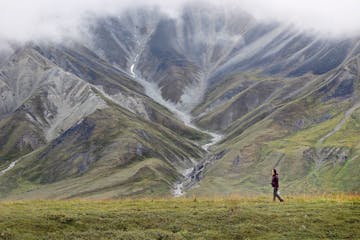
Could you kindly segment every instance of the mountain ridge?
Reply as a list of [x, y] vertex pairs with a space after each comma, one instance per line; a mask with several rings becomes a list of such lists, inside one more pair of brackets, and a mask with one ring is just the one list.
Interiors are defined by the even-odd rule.
[[[358, 191], [359, 187], [355, 170], [359, 168], [357, 136], [359, 111], [356, 107], [359, 101], [360, 55], [360, 38], [330, 39], [321, 38], [279, 23], [260, 23], [244, 12], [225, 12], [215, 8], [188, 5], [177, 19], [169, 17], [155, 9], [136, 9], [115, 17], [98, 19], [90, 23], [89, 31], [90, 37], [83, 42], [38, 44], [32, 43], [19, 47], [11, 57], [1, 62], [0, 71], [0, 171], [15, 163], [13, 167], [0, 175], [0, 197], [5, 198], [63, 198], [84, 197], [91, 198], [156, 195], [169, 195], [182, 183], [181, 192], [201, 195], [241, 193], [252, 194], [266, 191], [268, 171], [276, 166], [283, 173], [284, 187], [289, 193], [303, 191]], [[334, 173], [338, 182], [330, 180]]]

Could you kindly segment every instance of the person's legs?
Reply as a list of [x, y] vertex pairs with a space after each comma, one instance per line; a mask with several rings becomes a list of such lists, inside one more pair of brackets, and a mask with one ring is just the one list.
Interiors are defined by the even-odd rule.
[[273, 188], [273, 201], [277, 200], [276, 199], [277, 193], [277, 188]]
[[275, 191], [276, 196], [279, 200], [281, 202], [285, 201], [280, 197], [280, 195], [278, 193], [278, 189], [276, 189], [276, 193]]

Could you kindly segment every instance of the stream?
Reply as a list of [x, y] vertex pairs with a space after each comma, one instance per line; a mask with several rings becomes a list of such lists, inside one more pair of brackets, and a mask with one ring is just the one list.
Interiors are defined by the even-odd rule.
[[4, 175], [4, 174], [14, 168], [16, 164], [18, 161], [19, 160], [14, 160], [16, 161], [11, 162], [9, 166], [5, 169], [0, 172], [0, 176]]
[[201, 129], [196, 126], [192, 123], [192, 116], [187, 112], [179, 110], [175, 104], [164, 99], [162, 96], [161, 92], [156, 83], [151, 83], [140, 77], [136, 73], [136, 65], [138, 61], [139, 56], [141, 55], [141, 50], [140, 53], [136, 54], [134, 58], [130, 67], [130, 73], [134, 80], [141, 84], [145, 90], [145, 94], [151, 98], [158, 103], [167, 108], [179, 118], [187, 126], [196, 130], [207, 134], [211, 136], [212, 138], [209, 143], [207, 143], [201, 146], [208, 154], [202, 161], [198, 162], [193, 162], [193, 166], [191, 168], [185, 169], [182, 173], [184, 180], [175, 184], [172, 192], [174, 197], [179, 197], [185, 195], [185, 189], [188, 189], [200, 180], [200, 176], [205, 168], [206, 165], [210, 164], [213, 160], [217, 158], [216, 156], [210, 156], [209, 151], [210, 147], [221, 141], [223, 137], [222, 135], [206, 130]]

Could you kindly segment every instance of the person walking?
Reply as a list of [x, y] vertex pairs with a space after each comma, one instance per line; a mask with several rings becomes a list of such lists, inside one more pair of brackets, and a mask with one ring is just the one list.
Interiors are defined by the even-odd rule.
[[277, 197], [281, 203], [282, 202], [284, 201], [279, 194], [279, 179], [276, 169], [273, 169], [272, 172], [272, 180], [271, 184], [273, 188], [273, 201], [275, 201]]

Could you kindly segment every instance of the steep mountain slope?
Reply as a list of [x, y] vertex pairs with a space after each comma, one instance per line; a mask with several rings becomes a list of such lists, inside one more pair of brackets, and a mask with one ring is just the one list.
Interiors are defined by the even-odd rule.
[[3, 183], [1, 189], [3, 197], [10, 194], [14, 197], [44, 197], [49, 198], [84, 197], [89, 195], [115, 197], [143, 194], [168, 194], [175, 180], [182, 177], [178, 172], [182, 169], [187, 168], [193, 163], [189, 160], [198, 158], [203, 154], [201, 150], [186, 139], [178, 136], [171, 131], [159, 125], [141, 120], [135, 115], [109, 102], [110, 106], [104, 109], [96, 111], [66, 131], [62, 135], [35, 151], [21, 158], [14, 168], [6, 174], [0, 177]]
[[[3, 83], [6, 88], [2, 104], [4, 110], [0, 122], [1, 130], [1, 166], [4, 171], [10, 163], [13, 168], [1, 173], [4, 184], [1, 192], [3, 197], [12, 194], [27, 192], [34, 196], [31, 190], [60, 182], [58, 186], [63, 186], [61, 180], [77, 178], [84, 174], [87, 183], [79, 182], [78, 187], [86, 188], [96, 176], [87, 174], [95, 163], [101, 165], [103, 161], [109, 161], [115, 164], [106, 166], [110, 170], [116, 165], [129, 176], [121, 178], [130, 186], [140, 178], [145, 181], [136, 191], [129, 187], [125, 190], [120, 183], [113, 187], [108, 186], [110, 192], [120, 188], [119, 196], [151, 191], [157, 194], [169, 192], [177, 178], [181, 178], [180, 172], [192, 165], [192, 159], [199, 159], [205, 150], [192, 143], [190, 139], [198, 140], [205, 139], [207, 135], [185, 126], [168, 110], [154, 102], [142, 93], [143, 88], [123, 73], [112, 68], [82, 47], [80, 52], [64, 48], [43, 48], [30, 46], [16, 52], [1, 69]], [[66, 197], [63, 192], [59, 193], [50, 186], [49, 195], [43, 197]], [[102, 191], [108, 183], [103, 181], [92, 192]], [[146, 185], [147, 181], [154, 181], [154, 184]], [[136, 175], [137, 170], [146, 174]], [[101, 175], [101, 171], [95, 173]], [[141, 168], [137, 169], [138, 164]]]
[[[349, 60], [342, 66], [321, 77], [317, 76], [309, 80], [309, 84], [301, 89], [295, 89], [297, 94], [289, 94], [289, 87], [282, 94], [282, 89], [256, 109], [245, 114], [227, 128], [227, 133], [225, 138], [218, 149], [226, 149], [227, 153], [222, 159], [215, 162], [206, 171], [199, 187], [193, 190], [198, 194], [204, 194], [255, 193], [269, 188], [269, 171], [275, 166], [281, 173], [283, 193], [307, 193], [317, 191], [358, 191], [360, 179], [355, 172], [359, 170], [360, 163], [358, 158], [359, 144], [359, 138], [357, 133], [359, 129], [359, 65], [360, 56]], [[247, 102], [245, 98], [243, 104]]]
[[133, 65], [138, 75], [149, 81], [157, 84], [161, 91], [163, 98], [177, 104], [179, 108], [189, 111], [202, 101], [207, 89], [225, 81], [227, 77], [242, 72], [257, 72], [263, 75], [278, 75], [292, 77], [301, 76], [307, 73], [324, 74], [340, 65], [344, 60], [358, 54], [360, 50], [359, 40], [355, 38], [341, 39], [327, 39], [298, 30], [293, 26], [289, 26], [276, 23], [264, 23], [258, 21], [245, 12], [226, 10], [200, 4], [191, 4], [185, 7], [178, 18], [172, 18], [153, 10], [130, 11], [119, 17], [99, 21], [91, 28], [94, 36], [88, 45], [111, 63], [129, 72]]
[[240, 193], [249, 194], [267, 191], [269, 173], [274, 166], [280, 170], [282, 188], [288, 192], [339, 191], [359, 191], [359, 118], [360, 38], [327, 38], [305, 32], [286, 24], [260, 22], [245, 12], [221, 9], [200, 4], [190, 4], [183, 8], [178, 17], [171, 17], [156, 9], [132, 9], [117, 16], [97, 18], [89, 21], [88, 34], [82, 41], [61, 44], [47, 43], [38, 44], [30, 43], [19, 47], [10, 58], [2, 58], [0, 68], [0, 196], [4, 198], [60, 198], [83, 197], [93, 198], [156, 195], [167, 195], [174, 191], [182, 194], [184, 190], [201, 195]]

